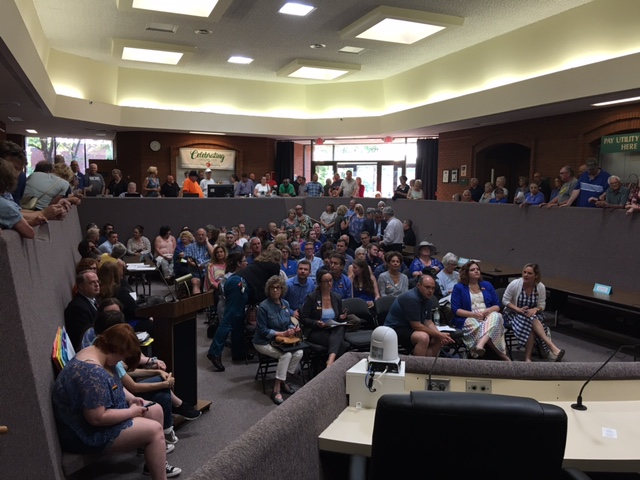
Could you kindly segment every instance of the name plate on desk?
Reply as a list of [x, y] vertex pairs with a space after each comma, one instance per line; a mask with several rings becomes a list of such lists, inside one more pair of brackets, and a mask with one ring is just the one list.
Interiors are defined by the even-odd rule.
[[610, 286], [597, 283], [595, 283], [593, 290], [594, 293], [597, 293], [609, 295], [612, 293], [612, 287]]

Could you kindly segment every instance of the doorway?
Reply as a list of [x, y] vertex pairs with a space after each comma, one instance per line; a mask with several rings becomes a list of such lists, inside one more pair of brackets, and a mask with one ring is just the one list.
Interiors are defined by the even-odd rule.
[[529, 179], [531, 159], [531, 149], [520, 144], [510, 143], [488, 147], [480, 151], [476, 154], [475, 171], [475, 176], [479, 181], [481, 185], [489, 181], [495, 184], [495, 179], [499, 176], [505, 176], [507, 180], [506, 187], [509, 192], [508, 202], [512, 203], [515, 192], [518, 187], [518, 176], [524, 176]]

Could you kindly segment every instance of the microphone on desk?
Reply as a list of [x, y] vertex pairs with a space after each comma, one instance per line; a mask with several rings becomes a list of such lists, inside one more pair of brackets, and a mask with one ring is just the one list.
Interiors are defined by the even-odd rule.
[[439, 357], [439, 355], [437, 355], [434, 360], [430, 368], [428, 373], [428, 377], [427, 390], [430, 391], [434, 390], [432, 382], [432, 374], [436, 364], [437, 360]]
[[571, 405], [571, 408], [576, 410], [583, 411], [587, 410], [587, 407], [583, 403], [582, 398], [582, 394], [584, 389], [591, 380], [611, 361], [613, 357], [617, 354], [624, 348], [635, 348], [640, 346], [640, 342], [639, 344], [622, 345], [611, 354], [607, 359], [588, 379], [582, 386], [577, 397], [577, 402]]
[[513, 248], [509, 249], [499, 262], [496, 265], [492, 272], [497, 273], [503, 272], [497, 267], [499, 266], [503, 263], [506, 258], [511, 252], [515, 250], [515, 247], [511, 247]]

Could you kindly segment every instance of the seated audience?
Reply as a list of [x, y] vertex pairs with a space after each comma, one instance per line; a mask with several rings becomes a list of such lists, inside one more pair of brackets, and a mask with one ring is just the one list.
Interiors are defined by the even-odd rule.
[[345, 264], [345, 257], [337, 252], [329, 256], [329, 270], [333, 278], [332, 289], [333, 292], [340, 296], [340, 299], [351, 298], [353, 290], [351, 281], [348, 276], [343, 273]]
[[360, 298], [367, 302], [368, 308], [373, 308], [375, 300], [380, 297], [376, 280], [365, 260], [355, 260], [353, 264], [353, 277], [350, 279], [352, 284], [352, 297], [356, 298]]
[[371, 242], [367, 249], [367, 253], [365, 257], [366, 262], [370, 267], [373, 272], [380, 265], [384, 263], [383, 257], [382, 257], [384, 253], [381, 251], [377, 243]]
[[493, 204], [504, 204], [508, 203], [505, 191], [506, 190], [501, 187], [496, 187], [492, 193], [493, 197], [493, 198], [490, 199], [488, 203]]
[[166, 225], [162, 225], [159, 230], [159, 233], [154, 240], [153, 250], [155, 253], [155, 258], [156, 264], [159, 268], [163, 276], [167, 279], [171, 278], [173, 275], [173, 257], [177, 244], [176, 238], [172, 235], [170, 227]]
[[64, 310], [65, 329], [76, 352], [80, 349], [82, 337], [87, 329], [92, 327], [97, 313], [97, 299], [100, 293], [100, 283], [97, 274], [92, 271], [86, 271], [76, 275], [75, 289], [77, 293], [73, 297]]
[[468, 190], [464, 190], [461, 196], [460, 200], [461, 202], [474, 203], [474, 200], [473, 200], [471, 191], [467, 189]]
[[76, 264], [76, 275], [77, 275], [86, 271], [90, 271], [97, 272], [99, 266], [98, 261], [92, 258], [81, 258]]
[[280, 250], [282, 254], [281, 270], [288, 278], [292, 278], [297, 274], [298, 266], [297, 261], [291, 258], [291, 248], [287, 245], [281, 245]]
[[534, 182], [529, 185], [529, 191], [525, 193], [524, 197], [524, 201], [520, 202], [520, 207], [527, 206], [537, 206], [542, 204], [545, 200], [544, 194], [539, 191], [539, 187], [537, 183]]
[[98, 240], [97, 241], [98, 246], [106, 241], [107, 241], [110, 232], [115, 230], [114, 226], [110, 223], [105, 223], [102, 228], [100, 232], [100, 236]]
[[98, 246], [99, 253], [105, 253], [110, 254], [114, 245], [118, 243], [119, 238], [117, 232], [110, 230], [106, 240]]
[[213, 250], [213, 246], [207, 239], [207, 234], [205, 228], [201, 228], [196, 231], [196, 235], [194, 241], [184, 248], [184, 257], [187, 261], [188, 270], [193, 276], [191, 280], [193, 294], [197, 294], [201, 293], [202, 283], [204, 276], [204, 271], [212, 256]]
[[561, 361], [566, 351], [559, 348], [552, 342], [549, 329], [544, 323], [544, 311], [546, 303], [546, 290], [544, 285], [541, 281], [540, 267], [534, 263], [528, 263], [523, 267], [522, 278], [511, 281], [506, 289], [502, 301], [503, 305], [507, 307], [505, 313], [505, 320], [512, 329], [518, 341], [519, 345], [525, 349], [525, 362], [532, 362], [531, 356], [535, 342], [540, 342], [543, 350], [548, 357], [557, 362]]
[[146, 255], [151, 253], [151, 244], [148, 238], [143, 235], [144, 231], [144, 227], [141, 225], [137, 225], [133, 230], [133, 235], [127, 242], [127, 255], [138, 256]]
[[444, 268], [443, 264], [436, 258], [434, 256], [437, 252], [435, 245], [427, 241], [422, 241], [418, 246], [418, 250], [417, 255], [409, 267], [410, 273], [412, 277], [418, 277], [427, 269], [433, 270], [436, 274]]
[[451, 297], [451, 307], [454, 317], [453, 322], [455, 327], [463, 331], [463, 342], [470, 352], [472, 357], [476, 358], [484, 356], [487, 347], [494, 351], [501, 360], [511, 361], [506, 352], [503, 318], [500, 313], [501, 309], [497, 295], [491, 283], [482, 280], [481, 272], [477, 262], [470, 261], [461, 267], [459, 274], [459, 283], [455, 285]]
[[297, 265], [297, 273], [294, 277], [287, 279], [287, 287], [285, 297], [293, 313], [293, 316], [299, 319], [299, 311], [302, 307], [307, 295], [313, 291], [315, 287], [315, 281], [311, 274], [311, 264], [306, 260], [300, 260]]
[[304, 259], [310, 263], [311, 267], [311, 275], [314, 276], [316, 272], [324, 266], [324, 263], [322, 258], [315, 256], [314, 245], [310, 243], [306, 243], [304, 251]]
[[[518, 176], [518, 186], [515, 192], [514, 197], [513, 203], [518, 205], [522, 204], [525, 200], [527, 193], [529, 193], [530, 187], [528, 184], [528, 178], [524, 176]], [[544, 194], [543, 196], [543, 202], [544, 200]]]
[[126, 264], [122, 258], [126, 255], [126, 248], [122, 243], [117, 243], [113, 248], [110, 254], [104, 253], [97, 259], [99, 264], [98, 267], [99, 267], [106, 263], [113, 263], [117, 265], [118, 271], [121, 278], [125, 278], [126, 268]]
[[276, 370], [276, 377], [271, 395], [271, 399], [276, 405], [280, 405], [284, 400], [281, 392], [293, 395], [294, 389], [286, 381], [288, 375], [295, 374], [303, 354], [303, 350], [301, 349], [286, 353], [270, 344], [277, 336], [294, 337], [298, 335], [300, 329], [292, 323], [288, 302], [283, 297], [286, 293], [286, 284], [280, 276], [276, 275], [269, 278], [266, 283], [264, 289], [266, 299], [261, 302], [258, 307], [256, 327], [253, 338], [253, 345], [258, 352], [264, 355], [278, 359]]
[[387, 270], [381, 273], [378, 278], [378, 289], [381, 296], [391, 296], [396, 297], [407, 291], [409, 287], [408, 285], [409, 281], [407, 276], [400, 271], [403, 266], [403, 257], [401, 253], [392, 251], [385, 254], [385, 261], [387, 268]]
[[218, 291], [222, 278], [224, 277], [227, 266], [227, 256], [228, 256], [226, 248], [222, 245], [217, 245], [213, 247], [213, 252], [210, 260], [206, 268], [205, 285], [205, 290], [207, 291], [211, 290]]
[[450, 297], [454, 287], [459, 282], [459, 273], [455, 270], [458, 265], [459, 258], [454, 254], [449, 252], [443, 256], [442, 265], [443, 263], [443, 269], [438, 272], [436, 276], [436, 280], [440, 287], [443, 297], [440, 302], [442, 303], [450, 302]]
[[456, 193], [452, 195], [452, 201], [457, 202], [458, 202], [462, 201], [462, 197], [461, 194], [457, 193]]
[[591, 197], [588, 201], [595, 203], [596, 207], [603, 208], [621, 209], [625, 207], [629, 198], [630, 189], [625, 186], [623, 186], [619, 177], [615, 175], [611, 175], [608, 180], [609, 187], [599, 198]]
[[332, 326], [327, 323], [332, 321], [342, 323], [346, 321], [347, 314], [343, 310], [341, 297], [332, 291], [333, 277], [331, 273], [325, 269], [320, 269], [316, 276], [316, 289], [306, 297], [300, 315], [304, 335], [310, 342], [328, 347], [328, 357], [325, 365], [329, 367], [345, 352], [347, 345], [344, 340], [345, 326]]
[[493, 196], [494, 185], [490, 182], [486, 182], [484, 186], [484, 193], [483, 193], [478, 201], [480, 203], [489, 203], [489, 202]]
[[120, 198], [128, 197], [135, 198], [141, 198], [142, 194], [137, 191], [137, 184], [134, 182], [129, 182], [127, 185], [127, 190], [119, 195]]
[[399, 345], [410, 351], [416, 356], [428, 356], [437, 357], [443, 345], [455, 343], [448, 333], [440, 332], [432, 321], [432, 311], [430, 299], [433, 295], [435, 290], [435, 281], [430, 275], [423, 275], [418, 279], [417, 286], [398, 296], [393, 303], [385, 320], [385, 325], [391, 328], [397, 333]]
[[506, 186], [507, 181], [505, 176], [498, 176], [495, 181], [495, 188], [492, 194], [492, 198], [495, 198], [495, 193], [496, 193], [495, 189], [500, 188], [502, 188], [504, 197], [506, 199], [508, 199], [508, 190]]
[[144, 400], [131, 394], [124, 388], [114, 368], [115, 361], [123, 361], [128, 365], [137, 365], [140, 357], [139, 341], [131, 327], [123, 323], [109, 328], [96, 338], [94, 345], [81, 350], [63, 369], [56, 379], [52, 394], [52, 400], [58, 433], [63, 450], [76, 453], [91, 454], [124, 452], [140, 448], [144, 450], [145, 462], [143, 472], [157, 479], [176, 476], [181, 470], [168, 464], [166, 460], [166, 445], [162, 425], [163, 413], [161, 405], [144, 406]]

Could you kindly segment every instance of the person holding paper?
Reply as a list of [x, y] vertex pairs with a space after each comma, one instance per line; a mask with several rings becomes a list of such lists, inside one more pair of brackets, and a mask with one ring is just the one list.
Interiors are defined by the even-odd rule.
[[411, 289], [397, 297], [393, 303], [385, 320], [385, 326], [392, 328], [397, 334], [399, 344], [411, 351], [413, 355], [437, 357], [443, 345], [451, 344], [455, 342], [448, 333], [439, 331], [432, 320], [432, 305], [430, 299], [434, 294], [436, 286], [435, 280], [429, 275], [423, 275], [418, 279], [416, 287]]
[[[300, 314], [304, 336], [311, 342], [328, 347], [328, 358], [326, 363], [327, 367], [331, 366], [337, 358], [341, 356], [345, 351], [346, 344], [344, 340], [347, 312], [343, 310], [341, 297], [332, 291], [333, 283], [333, 275], [327, 270], [323, 268], [316, 273], [316, 289], [306, 297], [305, 301]], [[345, 324], [330, 326], [329, 323]]]

